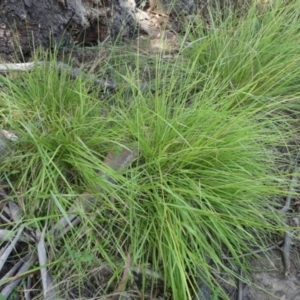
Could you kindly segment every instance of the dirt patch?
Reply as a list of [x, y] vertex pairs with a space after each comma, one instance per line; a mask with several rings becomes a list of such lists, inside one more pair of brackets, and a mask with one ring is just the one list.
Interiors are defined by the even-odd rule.
[[281, 252], [280, 250], [274, 250], [266, 255], [262, 255], [259, 259], [254, 260], [252, 265], [255, 270], [252, 280], [253, 286], [244, 288], [244, 299], [275, 300], [275, 299], [286, 300], [300, 300], [300, 274], [299, 245], [293, 247], [290, 255], [291, 263], [290, 275], [285, 278]]

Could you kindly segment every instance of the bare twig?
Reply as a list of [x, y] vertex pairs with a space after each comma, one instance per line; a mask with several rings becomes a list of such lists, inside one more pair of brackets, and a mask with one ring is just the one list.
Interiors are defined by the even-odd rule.
[[15, 263], [13, 267], [1, 278], [0, 282], [0, 286], [4, 286], [3, 285], [7, 279], [13, 276], [14, 276], [15, 272], [23, 265], [23, 261], [21, 260], [20, 260], [16, 263]]
[[45, 245], [44, 241], [46, 228], [46, 224], [41, 234], [38, 230], [36, 235], [39, 237], [39, 241], [37, 246], [37, 250], [40, 267], [40, 271], [42, 279], [42, 283], [44, 294], [44, 300], [54, 300], [56, 299], [55, 290], [54, 288], [52, 279], [48, 271], [46, 266], [47, 264], [47, 257]]
[[[284, 243], [282, 249], [282, 256], [284, 268], [284, 272], [286, 278], [290, 275], [290, 255], [292, 236], [291, 231], [287, 230], [284, 235]], [[289, 211], [292, 197], [295, 191], [295, 187], [297, 183], [298, 179], [298, 176], [299, 168], [297, 165], [294, 170], [294, 173], [291, 182], [289, 192], [289, 194], [286, 199], [286, 202], [284, 206], [280, 211], [281, 212], [285, 213]], [[286, 225], [283, 219], [283, 224]]]
[[[62, 62], [57, 62], [57, 68], [61, 71], [65, 71], [69, 73], [71, 77], [75, 78], [80, 77], [88, 80], [93, 81], [94, 85], [95, 85], [107, 90], [114, 90], [122, 85], [119, 84], [112, 81], [101, 79], [89, 74], [84, 73], [81, 69], [77, 68], [73, 68], [66, 64]], [[50, 62], [46, 62], [41, 61], [41, 62], [18, 63], [0, 64], [0, 73], [6, 73], [10, 71], [16, 71], [20, 72], [33, 70], [35, 67], [39, 67], [46, 64], [48, 65], [52, 64]], [[149, 86], [146, 82], [141, 84], [136, 84], [143, 89], [147, 89]]]
[[[60, 70], [66, 71], [74, 78], [78, 78], [76, 77], [82, 76], [84, 79], [93, 80], [95, 85], [98, 85], [106, 89], [115, 89], [117, 86], [117, 84], [110, 81], [104, 80], [84, 73], [78, 68], [72, 68], [68, 65], [64, 63], [60, 62], [57, 63], [57, 68]], [[41, 61], [41, 62], [16, 63], [14, 63], [0, 64], [0, 73], [6, 73], [10, 71], [19, 71], [17, 72], [29, 71], [33, 70], [35, 67], [39, 67], [44, 65], [46, 64], [50, 64], [50, 62], [45, 62]]]
[[1, 242], [6, 241], [10, 241], [12, 237], [15, 233], [15, 231], [14, 230], [0, 229], [0, 240]]
[[31, 300], [30, 295], [31, 279], [30, 275], [29, 277], [28, 275], [27, 282], [28, 283], [24, 282], [23, 286], [24, 292], [24, 296], [25, 300]]
[[0, 296], [4, 297], [3, 298], [3, 299], [7, 299], [20, 282], [24, 273], [28, 271], [32, 265], [33, 265], [37, 258], [36, 254], [28, 254], [24, 259], [23, 264], [19, 270], [16, 276], [15, 275], [16, 279], [7, 284], [1, 291]]
[[290, 231], [286, 231], [284, 237], [284, 242], [282, 250], [282, 256], [283, 260], [284, 270], [285, 277], [288, 277], [290, 274], [290, 264], [291, 266], [290, 259], [290, 252], [291, 246], [292, 236]]
[[[21, 235], [23, 231], [23, 228], [21, 228], [17, 233], [13, 240], [12, 241], [6, 248], [4, 252], [1, 256], [0, 259], [0, 271], [1, 271], [7, 259], [12, 251], [15, 247], [16, 244], [20, 238]], [[3, 230], [6, 231], [10, 231], [8, 230]], [[1, 231], [3, 231], [2, 229]]]
[[[130, 268], [132, 261], [130, 254], [128, 253], [126, 261], [124, 268], [123, 274], [119, 284], [115, 292], [117, 294], [121, 293], [124, 289], [128, 280], [128, 279], [130, 275]], [[115, 300], [119, 299], [118, 295], [111, 298], [114, 300]]]
[[292, 195], [295, 191], [295, 187], [297, 183], [298, 179], [299, 168], [297, 165], [294, 170], [294, 173], [292, 178], [289, 192], [290, 192], [286, 199], [286, 202], [283, 208], [279, 210], [281, 211], [279, 212], [287, 212], [290, 208], [291, 200], [293, 195]]
[[56, 239], [60, 238], [69, 231], [72, 227], [76, 225], [80, 222], [80, 218], [76, 215], [74, 214], [79, 212], [78, 206], [81, 206], [81, 210], [82, 209], [86, 212], [87, 212], [91, 211], [94, 206], [95, 202], [95, 199], [89, 194], [85, 192], [79, 196], [69, 209], [68, 212], [68, 218], [62, 217], [57, 224], [55, 224], [52, 228], [49, 233], [53, 235]]
[[237, 300], [243, 300], [243, 284], [242, 280], [243, 276], [243, 272], [241, 268], [240, 271], [240, 278], [238, 278], [238, 295]]
[[34, 69], [34, 67], [38, 66], [44, 63], [42, 62], [31, 62], [27, 63], [14, 63], [0, 64], [0, 71], [1, 73], [5, 73], [9, 71], [28, 71]]

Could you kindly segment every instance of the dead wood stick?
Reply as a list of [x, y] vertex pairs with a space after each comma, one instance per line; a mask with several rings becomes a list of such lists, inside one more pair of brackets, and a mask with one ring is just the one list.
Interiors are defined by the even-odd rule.
[[[112, 81], [108, 80], [101, 79], [89, 74], [84, 73], [80, 68], [73, 68], [66, 64], [62, 62], [58, 62], [56, 66], [61, 71], [65, 71], [70, 74], [71, 77], [76, 78], [81, 77], [87, 80], [93, 81], [94, 85], [106, 90], [114, 90], [119, 87], [124, 86], [124, 84], [116, 83]], [[16, 71], [20, 72], [33, 70], [36, 67], [40, 67], [44, 65], [50, 65], [52, 62], [45, 62], [41, 61], [39, 62], [17, 63], [0, 64], [0, 73], [6, 73], [10, 71]], [[140, 86], [141, 89], [146, 89], [150, 86], [146, 83], [138, 84], [137, 82], [136, 86]]]
[[240, 272], [240, 278], [238, 278], [238, 293], [237, 300], [242, 300], [243, 298], [243, 284], [242, 280], [243, 278], [243, 272], [241, 267]]
[[18, 242], [23, 231], [23, 228], [21, 228], [17, 233], [14, 238], [9, 245], [10, 246], [7, 246], [5, 250], [2, 254], [0, 258], [0, 271], [1, 271], [6, 261], [10, 254], [13, 250], [14, 249], [17, 242]]
[[[290, 259], [290, 253], [291, 249], [292, 235], [290, 230], [287, 230], [284, 235], [284, 241], [282, 249], [282, 257], [284, 268], [284, 274], [287, 278], [290, 274], [290, 264], [291, 266]], [[298, 179], [298, 176], [299, 168], [297, 165], [294, 170], [294, 173], [291, 182], [289, 191], [289, 195], [287, 196], [285, 206], [279, 211], [285, 213], [289, 211], [293, 194], [295, 191], [295, 187], [297, 183]], [[284, 219], [282, 224], [286, 225]]]
[[118, 300], [119, 298], [119, 294], [123, 291], [125, 287], [127, 282], [130, 275], [130, 268], [132, 263], [132, 259], [129, 253], [128, 254], [126, 260], [126, 262], [124, 268], [123, 274], [118, 286], [115, 292], [116, 296], [115, 294], [112, 298], [112, 300]]
[[284, 243], [282, 249], [282, 256], [284, 268], [284, 273], [285, 277], [288, 277], [290, 274], [290, 268], [291, 264], [290, 259], [290, 255], [292, 240], [292, 236], [290, 231], [286, 231], [284, 235]]
[[47, 264], [47, 257], [45, 243], [44, 241], [45, 237], [46, 226], [45, 225], [42, 232], [37, 231], [37, 235], [39, 240], [37, 246], [37, 250], [38, 258], [40, 266], [40, 271], [42, 280], [42, 284], [44, 293], [44, 300], [55, 300], [56, 298], [55, 287], [54, 289], [53, 281], [50, 275], [46, 266]]
[[294, 170], [294, 173], [291, 182], [289, 192], [289, 194], [286, 199], [286, 202], [283, 208], [279, 210], [281, 211], [279, 212], [287, 212], [290, 208], [291, 200], [293, 195], [292, 195], [295, 191], [295, 187], [297, 183], [298, 179], [299, 168], [297, 165]]
[[[94, 84], [98, 85], [106, 89], [115, 89], [117, 86], [117, 84], [110, 81], [104, 80], [84, 73], [78, 68], [73, 68], [66, 64], [61, 62], [57, 62], [57, 68], [61, 71], [66, 71], [74, 78], [81, 76], [85, 79], [90, 79], [94, 80]], [[14, 63], [0, 64], [0, 73], [6, 73], [10, 71], [16, 71], [20, 72], [33, 70], [36, 67], [40, 67], [44, 65], [49, 65], [52, 63], [50, 62], [45, 62], [41, 61], [39, 62], [18, 63]]]
[[23, 265], [23, 261], [19, 260], [16, 264], [14, 264], [12, 268], [1, 278], [0, 282], [0, 286], [1, 286], [5, 283], [6, 279], [8, 281], [9, 278], [13, 276], [18, 269]]
[[3, 296], [3, 299], [7, 299], [20, 282], [22, 279], [24, 273], [28, 271], [30, 267], [34, 264], [37, 258], [36, 254], [35, 253], [33, 254], [28, 254], [24, 259], [23, 265], [22, 265], [17, 274], [15, 277], [16, 277], [16, 279], [12, 281], [3, 288], [0, 294], [0, 296]]

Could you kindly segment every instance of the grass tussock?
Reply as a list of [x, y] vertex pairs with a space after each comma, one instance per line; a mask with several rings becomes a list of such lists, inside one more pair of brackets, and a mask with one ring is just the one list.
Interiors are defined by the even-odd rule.
[[[139, 71], [119, 75], [129, 88], [117, 90], [115, 94], [100, 99], [90, 84], [82, 79], [71, 80], [66, 73], [57, 71], [54, 59], [52, 67], [38, 68], [31, 72], [15, 78], [1, 78], [1, 124], [6, 129], [13, 130], [19, 137], [12, 155], [5, 157], [0, 169], [1, 182], [5, 182], [13, 198], [23, 207], [24, 222], [35, 228], [42, 228], [46, 223], [51, 225], [67, 214], [67, 209], [78, 195], [86, 190], [97, 199], [97, 208], [88, 214], [82, 210], [78, 212], [82, 222], [60, 241], [53, 241], [52, 235], [46, 236], [51, 252], [51, 271], [58, 285], [66, 280], [70, 274], [78, 274], [78, 285], [83, 281], [91, 269], [104, 264], [110, 267], [111, 276], [103, 288], [103, 293], [111, 293], [120, 279], [125, 261], [130, 255], [132, 267], [146, 268], [159, 272], [164, 280], [166, 293], [170, 293], [172, 299], [190, 299], [199, 292], [199, 279], [221, 293], [216, 287], [222, 282], [221, 274], [225, 272], [237, 277], [236, 269], [229, 266], [223, 255], [234, 258], [231, 263], [247, 272], [250, 270], [249, 261], [242, 255], [265, 246], [274, 234], [284, 231], [274, 196], [286, 196], [289, 183], [288, 176], [279, 168], [283, 163], [281, 153], [275, 149], [279, 146], [287, 147], [294, 136], [294, 117], [298, 115], [299, 82], [300, 74], [297, 42], [299, 35], [297, 10], [292, 10], [297, 1], [286, 6], [279, 4], [258, 15], [253, 9], [241, 19], [231, 16], [219, 25], [206, 30], [199, 25], [190, 36], [190, 44], [184, 47], [176, 62], [157, 61], [151, 73], [156, 75], [148, 90], [140, 90], [137, 82]], [[134, 144], [139, 153], [137, 161], [120, 173], [112, 171], [103, 164], [106, 153]], [[115, 183], [108, 182], [98, 175], [97, 171], [108, 173]]]
[[[190, 29], [188, 35], [191, 41], [184, 51], [194, 63], [193, 68], [198, 72], [190, 72], [191, 76], [206, 79], [201, 84], [200, 89], [210, 92], [223, 94], [225, 89], [231, 93], [235, 93], [238, 103], [248, 103], [247, 99], [256, 97], [259, 106], [263, 100], [265, 103], [278, 102], [278, 97], [282, 96], [284, 100], [298, 95], [298, 81], [299, 57], [297, 49], [294, 45], [299, 36], [299, 14], [295, 8], [299, 5], [298, 1], [290, 1], [289, 5], [283, 1], [276, 1], [270, 8], [262, 12], [258, 13], [255, 6], [249, 9], [248, 14], [238, 18], [233, 14], [220, 24], [213, 20], [208, 28], [204, 28], [200, 23], [198, 27]], [[204, 78], [201, 74], [206, 74]]]

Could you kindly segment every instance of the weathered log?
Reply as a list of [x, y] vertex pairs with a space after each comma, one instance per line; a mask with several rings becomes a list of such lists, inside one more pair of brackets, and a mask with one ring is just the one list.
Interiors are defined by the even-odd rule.
[[94, 45], [110, 38], [113, 39], [120, 38], [131, 39], [136, 37], [139, 28], [148, 34], [152, 35], [150, 16], [140, 8], [150, 7], [163, 13], [172, 14], [188, 14], [193, 12], [197, 7], [204, 11], [209, 7], [214, 7], [218, 6], [222, 8], [231, 4], [236, 7], [238, 3], [244, 3], [249, 0], [127, 0], [21, 0], [0, 0], [0, 60], [5, 62], [14, 61], [27, 61], [31, 56], [33, 51], [38, 47], [42, 47], [48, 49], [56, 45], [67, 46], [71, 47], [75, 44]]

